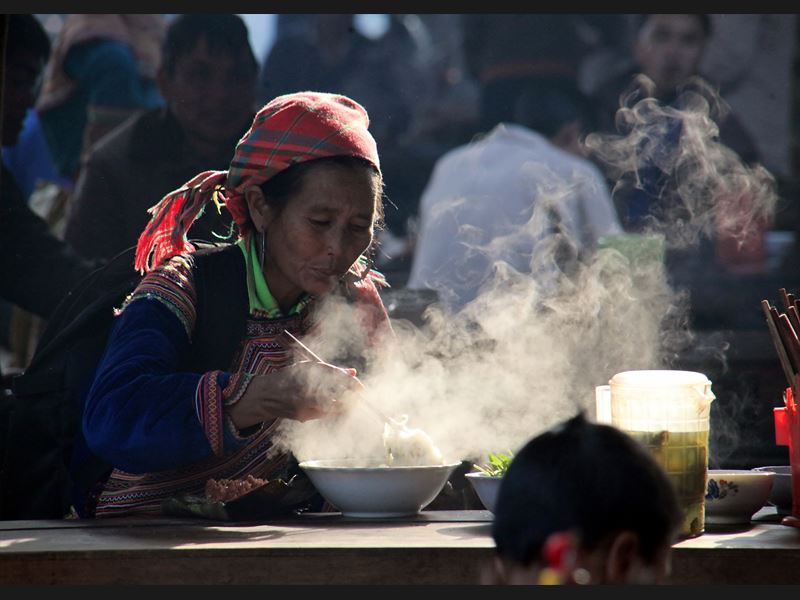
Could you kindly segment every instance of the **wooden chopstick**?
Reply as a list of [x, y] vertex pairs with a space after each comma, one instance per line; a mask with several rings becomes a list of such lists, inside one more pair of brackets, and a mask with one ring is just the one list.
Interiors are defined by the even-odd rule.
[[793, 329], [796, 334], [800, 332], [800, 315], [794, 303], [787, 308], [786, 314], [791, 324]]
[[784, 287], [779, 289], [779, 294], [780, 294], [785, 306], [788, 308], [791, 304], [787, 291]]
[[762, 300], [761, 304], [766, 318], [767, 325], [781, 365], [788, 383], [794, 394], [796, 381], [795, 372], [792, 367], [790, 360], [785, 348], [772, 313], [773, 309], [767, 300]]
[[[407, 426], [390, 417], [365, 398], [363, 393], [358, 393], [361, 404], [371, 411], [377, 417], [383, 422], [389, 424], [393, 427], [408, 431]], [[296, 337], [287, 330], [283, 330], [284, 335], [291, 340], [296, 347], [308, 358], [317, 362], [322, 363], [326, 362]]]
[[800, 342], [794, 329], [788, 317], [784, 314], [778, 315], [779, 323], [779, 331], [783, 337], [785, 346], [791, 362], [794, 368], [794, 374], [800, 373]]

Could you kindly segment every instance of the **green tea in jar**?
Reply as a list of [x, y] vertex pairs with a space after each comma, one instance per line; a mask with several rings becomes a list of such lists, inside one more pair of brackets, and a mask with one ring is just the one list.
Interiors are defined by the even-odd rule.
[[684, 515], [684, 521], [681, 533], [681, 537], [696, 537], [704, 532], [704, 499], [706, 487], [709, 430], [693, 431], [626, 431], [646, 447], [665, 470], [675, 487]]

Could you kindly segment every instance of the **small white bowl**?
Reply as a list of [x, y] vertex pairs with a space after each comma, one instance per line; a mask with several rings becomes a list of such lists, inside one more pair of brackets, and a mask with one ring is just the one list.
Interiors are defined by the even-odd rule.
[[754, 471], [766, 471], [775, 473], [772, 490], [768, 499], [769, 502], [776, 507], [779, 513], [784, 514], [790, 514], [792, 510], [792, 478], [790, 465], [773, 465], [753, 468]]
[[742, 525], [749, 524], [753, 515], [765, 505], [770, 494], [775, 476], [773, 472], [731, 469], [733, 470], [708, 470], [705, 500], [705, 524], [710, 525]]
[[470, 482], [479, 498], [486, 509], [494, 513], [498, 493], [502, 477], [493, 477], [480, 472], [471, 472], [464, 475]]
[[460, 462], [441, 465], [419, 466], [387, 466], [384, 460], [355, 460], [336, 459], [303, 461], [299, 464], [321, 495], [340, 510], [344, 516], [362, 518], [381, 518], [410, 516], [415, 515], [434, 500], [447, 482], [449, 477]]

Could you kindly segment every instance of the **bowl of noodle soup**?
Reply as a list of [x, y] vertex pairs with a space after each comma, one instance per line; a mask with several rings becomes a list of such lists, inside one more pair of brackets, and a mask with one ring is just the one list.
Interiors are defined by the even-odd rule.
[[447, 482], [450, 476], [462, 461], [446, 461], [441, 452], [423, 430], [407, 428], [404, 422], [393, 421], [385, 425], [383, 439], [386, 455], [373, 458], [351, 458], [316, 460], [306, 460], [299, 464], [321, 495], [330, 503], [340, 510], [343, 516], [361, 518], [390, 518], [416, 515], [436, 498]]
[[412, 466], [407, 465], [395, 466], [382, 459], [330, 459], [302, 461], [300, 465], [316, 488], [325, 499], [341, 511], [343, 516], [362, 518], [381, 518], [413, 516], [433, 501], [446, 484], [451, 474], [460, 462]]

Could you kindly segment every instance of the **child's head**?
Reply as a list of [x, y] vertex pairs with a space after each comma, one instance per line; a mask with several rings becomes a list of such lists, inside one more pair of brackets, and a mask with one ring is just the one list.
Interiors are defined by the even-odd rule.
[[655, 583], [667, 576], [671, 546], [682, 522], [682, 513], [672, 484], [665, 472], [644, 447], [625, 433], [612, 426], [590, 423], [581, 414], [530, 440], [515, 456], [500, 486], [493, 525], [493, 535], [497, 550], [495, 565], [496, 582], [631, 583]]

